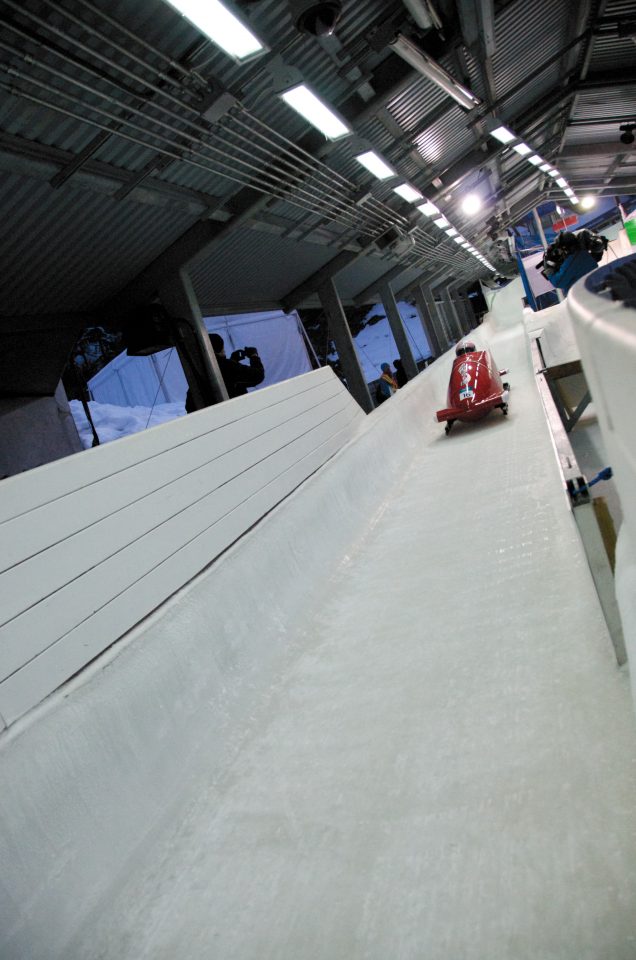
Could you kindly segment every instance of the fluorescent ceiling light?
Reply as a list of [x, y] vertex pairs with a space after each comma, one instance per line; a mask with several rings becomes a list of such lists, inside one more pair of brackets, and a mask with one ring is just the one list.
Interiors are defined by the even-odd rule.
[[443, 215], [433, 221], [434, 224], [440, 228], [444, 228], [450, 226], [450, 222]]
[[460, 237], [462, 236], [453, 236], [452, 239], [458, 244], [462, 246], [466, 245], [464, 240]]
[[219, 0], [167, 0], [170, 4], [197, 28], [228, 54], [240, 62], [266, 50], [265, 46], [246, 25]]
[[532, 152], [530, 147], [526, 144], [522, 142], [523, 143], [516, 144], [513, 148], [519, 155], [524, 156]]
[[510, 143], [512, 140], [516, 139], [516, 135], [504, 126], [500, 126], [490, 132], [490, 135], [504, 144]]
[[559, 177], [560, 177], [560, 175], [559, 171], [555, 168], [551, 167], [548, 171], [549, 175], [554, 178]]
[[368, 151], [358, 155], [354, 158], [378, 179], [381, 180], [396, 176], [396, 171], [391, 167], [377, 154], [373, 151]]
[[528, 158], [528, 162], [536, 166], [540, 166], [543, 162], [542, 158], [536, 154]]
[[575, 195], [573, 195], [571, 199], [572, 199], [573, 203], [578, 204], [579, 202], [579, 200], [577, 196]]
[[352, 133], [351, 129], [340, 117], [303, 83], [301, 83], [281, 93], [282, 99], [329, 139], [334, 140]]
[[481, 104], [481, 100], [467, 88], [454, 79], [439, 63], [429, 56], [410, 40], [399, 32], [389, 45], [391, 49], [423, 76], [430, 80], [442, 89], [466, 110], [471, 110]]
[[481, 199], [475, 194], [468, 194], [463, 198], [461, 205], [462, 211], [468, 215], [474, 215], [481, 209], [482, 205]]
[[445, 232], [447, 236], [454, 238], [458, 233], [458, 232], [455, 228], [451, 226], [450, 228], [444, 231]]
[[442, 30], [443, 26], [442, 22], [434, 9], [433, 5], [426, 0], [404, 0], [404, 4], [408, 9], [415, 23], [423, 30], [427, 30], [434, 26], [438, 30]]
[[549, 172], [551, 168], [550, 164], [546, 163], [542, 163], [539, 168], [541, 171], [545, 172]]
[[438, 207], [428, 200], [425, 204], [420, 204], [417, 208], [420, 212], [426, 216], [430, 217], [440, 212]]
[[423, 199], [423, 195], [415, 188], [408, 184], [404, 183], [394, 188], [394, 192], [400, 196], [406, 201], [414, 203], [418, 200]]
[[563, 189], [567, 188], [567, 181], [563, 178], [561, 177], [556, 180], [557, 185]]
[[466, 240], [464, 240], [461, 242], [461, 246], [467, 249], [471, 246], [470, 245]]
[[564, 192], [569, 198], [573, 198], [574, 196], [574, 192], [570, 187], [566, 188]]

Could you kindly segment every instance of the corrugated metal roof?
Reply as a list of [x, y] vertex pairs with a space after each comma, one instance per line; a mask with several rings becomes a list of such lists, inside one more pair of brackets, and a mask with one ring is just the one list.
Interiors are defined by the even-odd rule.
[[381, 277], [391, 269], [392, 264], [379, 258], [365, 257], [359, 259], [339, 273], [336, 278], [336, 284], [340, 297], [344, 300], [351, 301], [370, 284]]
[[[590, 71], [617, 70], [624, 67], [633, 72], [634, 66], [635, 46], [632, 40], [615, 36], [597, 36], [594, 41], [593, 50], [590, 62]], [[633, 5], [631, 16], [635, 16]]]
[[566, 136], [564, 141], [565, 145], [586, 144], [591, 146], [597, 143], [612, 141], [616, 141], [616, 149], [619, 150], [619, 125], [616, 121], [611, 123], [597, 123], [588, 125], [572, 126], [567, 128]]
[[438, 121], [430, 126], [421, 136], [417, 137], [415, 143], [417, 148], [425, 160], [433, 167], [447, 166], [466, 150], [467, 145], [474, 143], [474, 135], [468, 125], [466, 112], [454, 104], [451, 109]]
[[[567, 0], [552, 0], [548, 3], [543, 0], [524, 0], [523, 4], [516, 2], [507, 6], [495, 20], [496, 54], [491, 58], [497, 96], [499, 100], [538, 67], [562, 49], [571, 38], [572, 4]], [[542, 74], [529, 85], [525, 99], [529, 102], [536, 101], [552, 84], [553, 78]], [[507, 102], [506, 109], [507, 115], [514, 115], [514, 110]]]
[[196, 263], [191, 272], [192, 281], [199, 302], [206, 307], [257, 307], [279, 300], [335, 256], [334, 249], [309, 243], [302, 243], [258, 230], [237, 229], [221, 244], [215, 246], [210, 256]]
[[[30, 11], [43, 19], [37, 30], [85, 63], [64, 62], [69, 78], [87, 84], [88, 90], [54, 79], [48, 92], [17, 77], [9, 80], [18, 88], [76, 111], [85, 119], [76, 120], [0, 90], [0, 130], [29, 141], [79, 154], [100, 132], [88, 120], [110, 125], [116, 121], [97, 114], [96, 107], [111, 111], [140, 145], [112, 132], [92, 158], [133, 175], [161, 156], [167, 137], [173, 149], [188, 149], [199, 122], [192, 108], [206, 81], [216, 80], [239, 95], [252, 117], [296, 143], [311, 128], [275, 95], [270, 69], [279, 55], [335, 106], [350, 100], [355, 90], [357, 70], [370, 71], [387, 52], [369, 47], [369, 32], [375, 21], [406, 10], [401, 0], [346, 0], [336, 38], [321, 41], [295, 32], [287, 0], [261, 0], [242, 9], [271, 52], [247, 65], [236, 64], [165, 3], [124, 0], [92, 0], [64, 0], [61, 14], [53, 11], [49, 0], [25, 0], [15, 21], [25, 27]], [[58, 192], [33, 179], [18, 180], [0, 197], [17, 240], [10, 255], [14, 299], [23, 293], [27, 304], [91, 303], [117, 289], [179, 236], [197, 215], [127, 200], [117, 203], [96, 183], [94, 192], [73, 178]], [[272, 249], [284, 250], [288, 276], [275, 263], [260, 280], [254, 274], [262, 248], [242, 231], [228, 241], [248, 300], [270, 286], [268, 300], [283, 293], [336, 252], [338, 242], [363, 228], [380, 231], [406, 211], [393, 196], [390, 184], [379, 184], [353, 159], [357, 143], [352, 139], [325, 150], [325, 162], [302, 170], [303, 180], [280, 199], [274, 186], [267, 215], [304, 230], [326, 220], [321, 236], [332, 238], [332, 249], [265, 235]], [[397, 167], [401, 176], [424, 189], [436, 171], [444, 171], [473, 148], [478, 128], [467, 125], [468, 115], [430, 81], [417, 77], [376, 116], [369, 116], [357, 132]], [[574, 12], [568, 0], [521, 0], [495, 7], [497, 51], [492, 61], [496, 90], [506, 117], [519, 116], [562, 80], [563, 62], [571, 64], [580, 50], [553, 64], [511, 97], [505, 96], [572, 39]], [[226, 123], [223, 143], [233, 180], [223, 175], [219, 165], [193, 166], [193, 153], [153, 173], [151, 178], [207, 195], [216, 203], [231, 196], [252, 176], [235, 129]], [[632, 1], [609, 0], [593, 46], [590, 70], [633, 68], [633, 43], [618, 39], [610, 20], [634, 14]], [[633, 88], [625, 85], [599, 92], [585, 90], [577, 97], [574, 119], [599, 120], [611, 112], [635, 110]], [[16, 47], [43, 60], [40, 67], [1, 55], [40, 82], [50, 66], [61, 69], [63, 58], [9, 32]], [[618, 136], [615, 125], [591, 124], [566, 128], [565, 144], [592, 143]], [[336, 192], [353, 194], [366, 189], [379, 203], [365, 203], [341, 220], [330, 216]], [[514, 162], [501, 159], [506, 177], [511, 176], [510, 203], [535, 191], [538, 181], [532, 172], [518, 180]], [[350, 268], [351, 288], [365, 286], [374, 270], [385, 271], [393, 261], [367, 258]], [[472, 89], [484, 98], [481, 64], [469, 50], [459, 56], [465, 64]], [[207, 296], [226, 297], [232, 285], [208, 275], [200, 281]], [[458, 216], [455, 193], [452, 200], [440, 202], [466, 231], [481, 229], [487, 215], [469, 223]], [[174, 62], [192, 51], [198, 74], [183, 72]], [[269, 169], [267, 157], [254, 146], [248, 156], [259, 170]], [[548, 126], [538, 129], [533, 144], [539, 151], [547, 135], [558, 137]], [[441, 62], [456, 76], [458, 59], [450, 49]], [[13, 191], [24, 200], [25, 221], [18, 220]], [[69, 39], [49, 33], [54, 25], [65, 26]], [[321, 181], [319, 210], [310, 200]], [[604, 171], [603, 164], [591, 161], [590, 174]], [[90, 71], [96, 66], [112, 78], [97, 77]], [[85, 51], [74, 48], [69, 38], [85, 43]], [[291, 165], [301, 162], [298, 154], [288, 153]], [[428, 124], [413, 146], [410, 138]], [[78, 16], [78, 24], [68, 22], [68, 13]], [[101, 54], [111, 58], [110, 66], [98, 59]], [[72, 92], [74, 104], [61, 96]]]
[[3, 212], [3, 232], [12, 242], [3, 246], [3, 272], [0, 296], [0, 314], [51, 312], [91, 308], [117, 292], [192, 224], [194, 218], [169, 206], [160, 206], [116, 200], [109, 196], [82, 188], [72, 181], [60, 190], [55, 190], [47, 183], [0, 172], [0, 208]]
[[419, 78], [386, 106], [398, 124], [406, 131], [419, 127], [430, 112], [445, 102], [450, 109], [452, 103], [446, 93], [430, 81], [424, 78]]

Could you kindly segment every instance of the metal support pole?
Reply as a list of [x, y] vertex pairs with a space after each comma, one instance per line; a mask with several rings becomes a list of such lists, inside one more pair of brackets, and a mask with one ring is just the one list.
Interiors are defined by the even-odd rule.
[[329, 277], [317, 291], [326, 314], [350, 393], [367, 414], [375, 408], [369, 392], [365, 377], [358, 358], [344, 310], [333, 279]]
[[[381, 285], [380, 295], [403, 366], [404, 371], [409, 379], [416, 377], [419, 371], [408, 340], [408, 335], [400, 314], [394, 295], [389, 283]], [[388, 363], [392, 362], [392, 358], [387, 358]]]
[[435, 298], [435, 288], [431, 286], [424, 288], [427, 292], [431, 311], [433, 316], [437, 318], [441, 332], [441, 342], [442, 352], [444, 352], [455, 342], [445, 312], [442, 307], [442, 304], [438, 303]]
[[[548, 246], [540, 216], [537, 208], [535, 206], [532, 211], [534, 219], [544, 251], [547, 251]], [[564, 301], [564, 293], [559, 289], [555, 287], [555, 291], [560, 302]]]
[[228, 399], [228, 393], [206, 330], [189, 274], [183, 268], [164, 281], [160, 288], [160, 298], [166, 309], [174, 318], [178, 318], [186, 322], [195, 344], [198, 363], [197, 377], [187, 362], [183, 364], [195, 406], [199, 409]]
[[433, 357], [437, 358], [443, 351], [438, 334], [438, 322], [436, 325], [436, 318], [432, 312], [426, 298], [422, 285], [417, 285], [413, 291], [420, 320], [432, 353]]
[[459, 293], [459, 288], [457, 285], [453, 287], [453, 296], [456, 309], [459, 315], [460, 322], [465, 334], [468, 334], [472, 328], [471, 319], [466, 308], [467, 306], [467, 300]]
[[535, 207], [532, 211], [535, 222], [542, 245], [546, 251], [548, 246], [540, 216], [537, 208]]
[[450, 284], [443, 288], [447, 299], [449, 314], [456, 330], [458, 339], [462, 339], [464, 335], [464, 331], [457, 312], [454, 301], [451, 294]]
[[447, 290], [452, 309], [456, 317], [458, 326], [461, 331], [462, 337], [466, 335], [468, 331], [467, 327], [465, 314], [462, 307], [459, 295], [455, 286], [449, 286]]

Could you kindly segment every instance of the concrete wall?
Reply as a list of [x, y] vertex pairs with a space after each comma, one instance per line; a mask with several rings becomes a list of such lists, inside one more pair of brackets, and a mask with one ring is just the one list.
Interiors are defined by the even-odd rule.
[[[636, 429], [634, 417], [636, 385], [636, 310], [610, 299], [609, 294], [593, 292], [603, 268], [583, 278], [570, 290], [566, 302], [574, 327], [586, 377], [590, 387], [604, 443], [613, 471], [623, 514], [623, 521], [618, 536], [615, 577], [617, 599], [620, 611], [628, 657], [632, 661], [631, 678], [634, 697], [636, 702]], [[632, 264], [636, 262], [636, 254], [629, 258]], [[608, 265], [614, 267], [618, 260]]]
[[0, 478], [8, 477], [70, 455], [83, 449], [68, 403], [64, 389], [60, 383], [53, 397], [21, 398], [10, 398], [0, 399]]

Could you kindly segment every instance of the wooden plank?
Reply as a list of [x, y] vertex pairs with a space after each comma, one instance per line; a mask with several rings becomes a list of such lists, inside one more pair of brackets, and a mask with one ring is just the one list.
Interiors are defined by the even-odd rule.
[[3, 625], [20, 613], [82, 575], [86, 568], [95, 566], [107, 558], [125, 551], [126, 547], [198, 501], [212, 501], [212, 494], [250, 468], [318, 424], [341, 412], [344, 399], [341, 394], [316, 406], [311, 407], [300, 415], [228, 451], [225, 455], [210, 462], [97, 522], [4, 572], [0, 580], [0, 604]]
[[167, 448], [178, 446], [232, 422], [236, 422], [260, 409], [276, 405], [289, 396], [294, 396], [330, 380], [338, 381], [330, 368], [326, 367], [189, 415], [139, 433], [37, 468], [4, 480], [0, 490], [0, 523], [81, 489], [107, 476], [157, 455]]
[[349, 406], [348, 420], [339, 424], [335, 433], [333, 420], [324, 424], [310, 436], [305, 436], [301, 442], [305, 451], [302, 457], [287, 465], [277, 474], [270, 474], [269, 479], [216, 524], [203, 530], [105, 605], [58, 642], [0, 684], [0, 712], [9, 725], [42, 700], [165, 600], [172, 593], [203, 569], [220, 551], [233, 543], [246, 530], [338, 451], [352, 435], [359, 421], [358, 408], [353, 412]]
[[[325, 382], [317, 384], [297, 395], [288, 396], [278, 403], [258, 410], [247, 417], [231, 422], [176, 447], [165, 449], [149, 459], [140, 461], [116, 473], [111, 473], [86, 487], [6, 521], [0, 528], [4, 553], [0, 560], [0, 574], [53, 545], [178, 479], [275, 427], [284, 423], [325, 400], [342, 393], [342, 387], [335, 377]], [[0, 597], [3, 588], [0, 577]]]
[[[255, 493], [259, 486], [303, 456], [317, 443], [315, 438], [339, 428], [342, 417], [351, 408], [341, 395], [273, 432], [279, 447], [272, 450], [272, 437], [267, 436], [240, 448], [224, 460], [225, 471], [216, 478], [217, 484], [205, 470], [194, 488], [190, 479], [176, 495], [170, 487], [117, 515], [117, 529], [106, 536], [97, 524], [5, 574], [3, 580], [15, 573], [19, 597], [6, 607], [15, 616], [0, 629], [1, 677], [6, 677], [85, 619], [137, 579], [206, 528], [217, 524], [222, 517]], [[110, 517], [102, 523], [113, 523]]]

